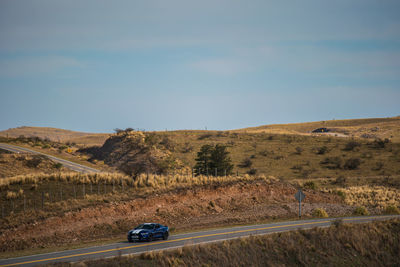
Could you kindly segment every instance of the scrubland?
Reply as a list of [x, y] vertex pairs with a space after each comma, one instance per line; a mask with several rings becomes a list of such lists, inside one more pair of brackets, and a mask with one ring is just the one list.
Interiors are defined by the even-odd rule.
[[[3, 164], [0, 157], [0, 168], [4, 174], [0, 181], [0, 206], [1, 210], [0, 229], [0, 258], [33, 249], [65, 247], [91, 242], [100, 242], [112, 239], [124, 239], [127, 230], [144, 221], [155, 221], [169, 225], [173, 233], [183, 231], [213, 227], [293, 219], [297, 217], [297, 204], [293, 194], [301, 187], [307, 196], [302, 207], [304, 218], [375, 214], [399, 213], [400, 202], [400, 145], [391, 131], [379, 132], [390, 124], [398, 124], [398, 118], [392, 118], [387, 121], [378, 120], [330, 122], [329, 127], [355, 127], [354, 132], [374, 131], [377, 135], [366, 138], [352, 137], [317, 136], [306, 134], [273, 133], [263, 129], [232, 131], [194, 131], [152, 132], [121, 131], [112, 135], [102, 146], [90, 147], [72, 143], [64, 143], [36, 138], [2, 138], [0, 141], [26, 146], [47, 153], [108, 171], [113, 173], [87, 174], [69, 173], [41, 162], [32, 173], [23, 159], [19, 163], [23, 168], [10, 169], [12, 155], [3, 156]], [[197, 153], [204, 144], [223, 144], [227, 146], [235, 170], [230, 175], [215, 177], [211, 175], [193, 176], [192, 171]], [[298, 125], [296, 131], [308, 131], [308, 127], [324, 127], [322, 123], [312, 123], [308, 125]], [[386, 125], [376, 126], [379, 122]], [[379, 139], [386, 136], [390, 139]], [[167, 264], [165, 260], [159, 264]]]

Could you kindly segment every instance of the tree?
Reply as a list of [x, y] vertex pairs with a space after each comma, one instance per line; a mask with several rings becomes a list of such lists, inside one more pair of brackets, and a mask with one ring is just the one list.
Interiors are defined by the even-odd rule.
[[196, 175], [203, 174], [208, 174], [209, 168], [210, 170], [211, 155], [213, 148], [213, 146], [209, 145], [203, 145], [198, 153], [197, 152], [196, 164], [194, 168], [195, 168]]
[[229, 156], [226, 145], [218, 144], [214, 146], [208, 145], [203, 145], [197, 155], [196, 162], [195, 171], [196, 169], [196, 175], [201, 174], [209, 175], [208, 174], [220, 176], [227, 175], [231, 174], [233, 169], [233, 165]]

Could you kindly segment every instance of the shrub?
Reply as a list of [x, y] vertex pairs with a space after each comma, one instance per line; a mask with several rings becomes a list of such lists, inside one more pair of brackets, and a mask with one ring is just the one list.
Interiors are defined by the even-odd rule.
[[27, 160], [26, 165], [31, 168], [36, 168], [43, 160], [43, 156], [37, 155], [35, 155], [31, 158], [33, 159]]
[[340, 169], [341, 167], [342, 162], [341, 158], [337, 157], [328, 157], [319, 163], [325, 166], [326, 168], [331, 169]]
[[302, 151], [303, 153], [303, 148], [299, 147], [296, 147], [296, 154], [301, 155]]
[[316, 208], [318, 209], [314, 209], [312, 215], [314, 216], [312, 217], [325, 218], [329, 217], [327, 212], [322, 208]]
[[358, 142], [353, 140], [351, 141], [350, 141], [345, 145], [344, 150], [347, 151], [352, 151], [357, 147], [361, 146], [362, 145]]
[[325, 146], [323, 146], [316, 149], [316, 154], [322, 155], [326, 153], [327, 151], [328, 153], [328, 148]]
[[400, 212], [399, 208], [393, 205], [388, 205], [385, 209], [384, 213], [387, 214], [400, 214]]
[[193, 146], [188, 142], [187, 141], [184, 145], [183, 150], [182, 148], [182, 153], [188, 153], [193, 151]]
[[372, 143], [372, 147], [377, 149], [381, 149], [386, 147], [384, 146], [391, 141], [390, 140], [386, 138], [384, 140], [380, 139], [373, 140], [375, 141]]
[[363, 206], [359, 206], [355, 208], [353, 212], [354, 215], [360, 215], [360, 216], [364, 215], [368, 215], [370, 214], [368, 210]]
[[337, 228], [342, 226], [343, 224], [343, 220], [341, 219], [336, 219], [333, 223], [336, 228], [337, 226]]
[[206, 133], [208, 134], [203, 134], [198, 137], [198, 140], [202, 140], [207, 139], [213, 136], [212, 134]]
[[383, 162], [378, 161], [377, 163], [376, 161], [376, 166], [372, 168], [372, 170], [377, 171], [381, 170], [383, 168], [384, 164]]
[[253, 168], [251, 169], [247, 172], [249, 175], [255, 175], [257, 173], [257, 169]]
[[335, 181], [332, 182], [332, 184], [342, 185], [343, 186], [346, 182], [346, 178], [344, 176], [340, 176], [336, 178]]
[[59, 163], [56, 163], [52, 166], [57, 169], [61, 169], [63, 165], [62, 164], [58, 162]]
[[238, 166], [242, 168], [247, 168], [252, 166], [252, 162], [250, 158], [245, 158]]
[[303, 186], [305, 188], [306, 188], [310, 189], [315, 190], [317, 187], [314, 181], [308, 181], [304, 183]]
[[342, 198], [343, 201], [345, 199], [346, 195], [346, 193], [342, 191], [339, 190], [335, 193], [338, 193], [336, 194]]
[[346, 161], [343, 167], [345, 168], [343, 169], [349, 170], [353, 170], [358, 168], [361, 163], [360, 159], [358, 158], [351, 158], [347, 160]]

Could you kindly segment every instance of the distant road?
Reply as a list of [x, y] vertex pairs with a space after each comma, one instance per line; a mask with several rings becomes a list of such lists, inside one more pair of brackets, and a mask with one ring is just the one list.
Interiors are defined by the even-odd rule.
[[8, 144], [2, 143], [0, 143], [0, 149], [6, 150], [15, 153], [29, 153], [43, 155], [56, 162], [60, 163], [65, 167], [77, 172], [86, 173], [100, 172], [102, 171], [92, 168], [79, 164], [70, 161], [55, 157], [51, 155], [46, 154], [32, 150], [26, 148]]
[[[281, 232], [318, 227], [326, 227], [331, 225], [337, 219], [333, 218], [323, 219], [304, 220], [265, 224], [220, 229], [189, 233], [170, 236], [169, 240], [164, 240], [152, 242], [147, 242], [129, 243], [125, 240], [118, 243], [72, 250], [57, 252], [14, 258], [0, 260], [0, 267], [11, 266], [33, 266], [41, 264], [46, 264], [58, 262], [74, 262], [95, 259], [119, 256], [121, 255], [138, 254], [150, 251], [156, 251], [176, 248], [188, 245], [216, 242], [253, 235], [257, 235]], [[344, 223], [361, 223], [396, 218], [400, 218], [400, 215], [390, 215], [386, 216], [346, 217], [342, 219]]]

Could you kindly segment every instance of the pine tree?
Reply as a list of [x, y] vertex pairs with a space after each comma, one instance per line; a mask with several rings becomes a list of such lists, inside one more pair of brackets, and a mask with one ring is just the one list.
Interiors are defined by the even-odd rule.
[[215, 170], [217, 170], [217, 176], [221, 176], [225, 175], [225, 171], [227, 175], [231, 174], [233, 169], [233, 164], [231, 164], [231, 160], [229, 156], [229, 152], [227, 150], [226, 146], [221, 144], [217, 144], [214, 148], [211, 154], [211, 162], [210, 166], [213, 171], [214, 176], [215, 174]]
[[218, 143], [215, 147], [208, 145], [203, 145], [200, 150], [197, 154], [195, 169], [196, 176], [200, 174], [207, 175], [215, 175], [219, 176], [228, 175], [232, 173], [233, 168], [233, 164], [231, 164], [231, 160], [229, 156], [229, 152], [227, 151], [226, 146]]
[[195, 171], [196, 175], [203, 174], [203, 175], [207, 175], [210, 169], [211, 155], [213, 148], [213, 146], [209, 145], [203, 145], [200, 150], [197, 154], [195, 169]]

